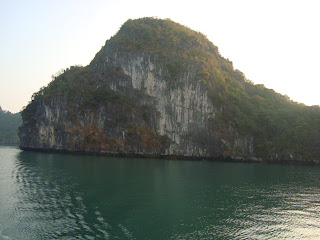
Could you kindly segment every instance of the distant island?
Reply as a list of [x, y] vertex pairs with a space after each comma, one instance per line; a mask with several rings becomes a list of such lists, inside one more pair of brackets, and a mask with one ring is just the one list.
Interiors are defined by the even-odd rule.
[[88, 66], [73, 66], [56, 75], [50, 83], [32, 96], [32, 100], [22, 112], [23, 124], [19, 131], [21, 149], [28, 150], [91, 153], [116, 156], [165, 157], [170, 158], [217, 159], [226, 161], [287, 162], [318, 163], [320, 159], [320, 106], [307, 106], [291, 101], [288, 96], [284, 96], [260, 84], [256, 85], [245, 77], [242, 72], [234, 68], [231, 61], [222, 57], [217, 47], [202, 34], [168, 19], [142, 18], [125, 22], [117, 34], [107, 41]]
[[8, 111], [4, 111], [0, 105], [0, 144], [19, 144], [18, 129], [18, 128], [22, 123], [22, 121], [21, 114], [19, 113], [12, 114], [12, 113]]

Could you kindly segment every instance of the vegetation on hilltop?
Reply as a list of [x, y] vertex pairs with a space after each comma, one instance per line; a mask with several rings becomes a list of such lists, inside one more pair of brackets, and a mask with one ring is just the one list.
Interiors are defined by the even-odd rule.
[[118, 103], [129, 108], [132, 104], [125, 95], [122, 95], [111, 90], [107, 83], [111, 79], [116, 79], [124, 77], [121, 71], [116, 68], [110, 67], [105, 76], [100, 76], [90, 68], [77, 65], [60, 71], [52, 76], [52, 80], [47, 87], [42, 88], [32, 96], [31, 101], [22, 112], [22, 117], [29, 120], [35, 117], [36, 106], [43, 101], [49, 103], [52, 97], [66, 98], [68, 102], [68, 108], [73, 111], [76, 107], [79, 111], [98, 106], [102, 104], [114, 103]]
[[1, 107], [0, 108], [0, 144], [15, 144], [19, 143], [18, 132], [18, 128], [21, 124], [22, 122], [21, 115], [20, 113], [12, 114], [11, 112], [7, 111], [3, 111]]
[[262, 157], [271, 152], [276, 153], [294, 152], [306, 158], [313, 156], [320, 157], [320, 106], [314, 106], [310, 107], [291, 101], [288, 96], [284, 96], [260, 84], [254, 85], [252, 81], [246, 79], [244, 74], [233, 67], [232, 62], [220, 55], [217, 47], [212, 44], [203, 34], [192, 30], [168, 19], [164, 20], [151, 18], [144, 18], [136, 20], [129, 20], [122, 26], [117, 35], [111, 39], [120, 51], [128, 51], [135, 52], [142, 51], [151, 53], [167, 62], [168, 71], [172, 73], [170, 80], [174, 80], [189, 62], [195, 62], [199, 64], [199, 71], [195, 80], [200, 81], [203, 86], [207, 88], [208, 93], [216, 107], [223, 110], [215, 119], [209, 119], [212, 123], [212, 131], [219, 133], [232, 134], [229, 125], [240, 133], [254, 136], [256, 153]]

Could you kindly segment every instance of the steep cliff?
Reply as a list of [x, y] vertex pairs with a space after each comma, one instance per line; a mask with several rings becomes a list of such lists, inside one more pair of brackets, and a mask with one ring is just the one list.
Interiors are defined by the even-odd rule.
[[[285, 97], [259, 85], [254, 85], [239, 71], [234, 69], [230, 61], [221, 57], [217, 48], [203, 35], [171, 21], [148, 18], [135, 20], [128, 20], [114, 37], [108, 40], [89, 65], [85, 67], [74, 66], [59, 75], [45, 88], [34, 94], [31, 102], [22, 113], [23, 124], [19, 131], [21, 149], [32, 150], [90, 152], [103, 154], [153, 156], [238, 159], [236, 160], [312, 161], [320, 159], [319, 154], [320, 107], [308, 107], [294, 103]], [[290, 118], [299, 116], [299, 120]]]

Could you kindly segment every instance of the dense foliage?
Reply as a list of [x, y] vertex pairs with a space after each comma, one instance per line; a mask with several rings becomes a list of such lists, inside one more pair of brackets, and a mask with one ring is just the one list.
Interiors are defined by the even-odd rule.
[[122, 95], [111, 90], [107, 83], [108, 80], [123, 77], [122, 73], [119, 69], [110, 67], [110, 69], [106, 72], [106, 76], [100, 76], [94, 72], [90, 67], [72, 66], [71, 67], [61, 71], [52, 76], [52, 80], [47, 87], [42, 88], [37, 92], [33, 94], [31, 102], [22, 113], [23, 118], [32, 119], [35, 115], [36, 106], [42, 101], [49, 102], [52, 98], [52, 97], [67, 98], [68, 104], [68, 108], [74, 111], [76, 107], [79, 110], [83, 110], [87, 108], [94, 107], [103, 104], [114, 103], [118, 103], [127, 107], [130, 108], [132, 104], [125, 95]]
[[21, 124], [22, 122], [21, 115], [20, 113], [12, 114], [13, 113], [7, 111], [3, 111], [0, 106], [0, 143], [3, 144], [15, 144], [19, 142], [18, 133], [18, 128]]

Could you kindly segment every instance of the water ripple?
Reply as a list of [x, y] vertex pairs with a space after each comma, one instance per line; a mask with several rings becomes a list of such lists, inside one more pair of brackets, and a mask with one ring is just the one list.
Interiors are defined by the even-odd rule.
[[319, 184], [320, 176], [319, 169], [311, 168], [255, 165], [173, 161], [159, 161], [148, 159], [115, 159], [66, 155], [56, 155], [22, 152], [15, 150], [6, 151], [0, 147], [1, 156], [0, 179], [0, 239], [32, 240], [43, 239], [316, 239], [320, 237], [320, 188]]

